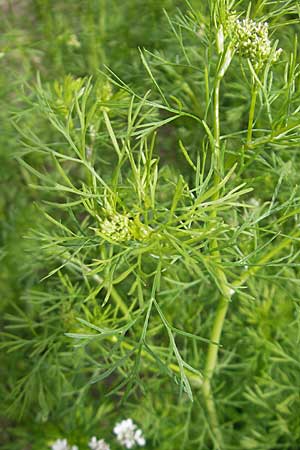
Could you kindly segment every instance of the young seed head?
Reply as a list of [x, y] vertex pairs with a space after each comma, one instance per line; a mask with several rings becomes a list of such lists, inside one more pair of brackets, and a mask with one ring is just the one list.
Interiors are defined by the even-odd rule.
[[279, 57], [283, 49], [274, 50], [271, 42], [269, 38], [268, 23], [266, 22], [257, 22], [249, 18], [241, 20], [237, 19], [236, 14], [234, 13], [228, 17], [226, 22], [225, 29], [236, 52], [241, 56], [250, 59], [250, 60], [256, 69], [262, 68], [265, 63], [271, 58], [271, 62], [275, 62]]
[[117, 242], [122, 242], [130, 240], [132, 237], [132, 233], [130, 229], [130, 220], [128, 215], [124, 214], [114, 213], [103, 220], [100, 224], [100, 229], [101, 233], [105, 235], [111, 239]]
[[110, 239], [117, 242], [125, 242], [131, 240], [142, 241], [148, 238], [150, 234], [153, 230], [148, 226], [145, 225], [140, 221], [139, 216], [133, 217], [128, 214], [122, 214], [115, 212], [109, 211], [106, 216], [106, 218], [100, 221], [100, 227], [99, 227], [101, 234], [106, 235]]

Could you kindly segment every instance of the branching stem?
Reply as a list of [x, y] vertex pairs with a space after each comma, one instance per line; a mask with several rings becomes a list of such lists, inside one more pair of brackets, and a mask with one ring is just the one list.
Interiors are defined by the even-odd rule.
[[[223, 439], [219, 424], [211, 383], [217, 364], [218, 354], [222, 332], [232, 293], [227, 280], [226, 275], [222, 268], [222, 258], [218, 246], [218, 241], [214, 238], [211, 242], [211, 252], [217, 266], [216, 274], [221, 294], [212, 329], [206, 362], [202, 390], [208, 413], [215, 446], [218, 450], [222, 450], [223, 446]], [[215, 186], [219, 183], [223, 171], [221, 154], [220, 149], [220, 125], [219, 110], [220, 88], [221, 79], [217, 78], [214, 94], [214, 146], [213, 150], [215, 167], [215, 171], [214, 182]], [[257, 265], [247, 271], [237, 280], [233, 283], [233, 287], [241, 287], [247, 280], [276, 255], [284, 249], [291, 241], [291, 237], [287, 237], [276, 247], [271, 250], [268, 254], [263, 256]], [[248, 122], [247, 145], [251, 144], [254, 118], [257, 94], [257, 87], [255, 84], [253, 88]], [[300, 237], [300, 231], [298, 228], [292, 238]], [[212, 213], [213, 218], [217, 218], [217, 212], [215, 209]], [[215, 200], [219, 199], [219, 190], [215, 195]]]

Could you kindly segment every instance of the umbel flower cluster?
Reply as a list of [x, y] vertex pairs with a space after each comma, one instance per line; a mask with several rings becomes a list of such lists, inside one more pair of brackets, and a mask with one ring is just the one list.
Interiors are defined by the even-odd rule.
[[146, 441], [142, 434], [142, 430], [138, 429], [136, 425], [133, 422], [131, 418], [124, 420], [119, 423], [117, 423], [113, 430], [116, 435], [118, 441], [127, 448], [130, 449], [137, 445], [140, 446], [144, 446]]
[[[119, 444], [128, 449], [133, 448], [137, 446], [144, 446], [146, 443], [142, 430], [138, 428], [131, 418], [128, 418], [115, 425], [113, 431]], [[92, 450], [110, 450], [110, 445], [106, 443], [104, 439], [97, 439], [94, 435], [88, 443], [88, 447]], [[78, 450], [77, 445], [69, 446], [67, 439], [57, 439], [51, 446], [51, 450]]]
[[132, 235], [129, 216], [124, 214], [114, 213], [107, 218], [101, 221], [100, 225], [100, 229], [101, 233], [105, 235], [111, 239], [117, 242], [127, 241], [131, 239]]
[[257, 22], [249, 18], [239, 20], [234, 13], [228, 17], [225, 29], [236, 52], [241, 56], [249, 59], [257, 70], [261, 68], [267, 61], [274, 62], [278, 59], [283, 49], [274, 50], [269, 37], [269, 30], [267, 22]]
[[131, 240], [138, 240], [142, 241], [148, 237], [152, 230], [151, 228], [143, 224], [140, 220], [138, 216], [134, 217], [127, 214], [121, 214], [117, 212], [110, 212], [108, 216], [104, 219], [100, 221], [100, 225], [99, 230], [101, 234], [112, 240], [116, 242], [125, 242]]
[[51, 449], [54, 450], [78, 450], [78, 448], [76, 445], [72, 446], [69, 446], [67, 439], [58, 439], [52, 444]]
[[93, 437], [92, 437], [88, 445], [89, 446], [91, 450], [110, 450], [110, 446], [102, 439], [98, 440], [95, 436]]

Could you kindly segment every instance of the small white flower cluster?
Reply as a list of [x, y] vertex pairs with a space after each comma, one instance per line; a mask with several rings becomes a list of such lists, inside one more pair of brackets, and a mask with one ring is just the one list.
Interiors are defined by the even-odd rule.
[[99, 440], [94, 436], [95, 437], [92, 437], [88, 445], [89, 446], [91, 450], [110, 450], [110, 447], [103, 439]]
[[253, 197], [251, 199], [250, 197], [249, 204], [252, 206], [256, 208], [258, 208], [260, 206], [260, 202], [257, 198]]
[[74, 445], [75, 446], [69, 446], [67, 439], [58, 439], [52, 444], [51, 449], [54, 450], [78, 450], [78, 447]]
[[128, 449], [132, 448], [137, 445], [140, 446], [145, 446], [146, 441], [143, 435], [142, 430], [138, 429], [136, 424], [133, 423], [132, 419], [128, 419], [124, 420], [119, 423], [117, 423], [113, 430], [116, 435], [118, 441]]
[[[137, 425], [133, 423], [132, 419], [129, 418], [120, 422], [116, 424], [113, 430], [116, 435], [117, 441], [126, 448], [130, 449], [136, 446], [144, 446], [146, 442], [141, 429], [138, 429]], [[94, 435], [89, 441], [88, 445], [91, 450], [110, 450], [110, 446], [102, 439], [97, 439]], [[51, 450], [78, 450], [77, 445], [69, 446], [67, 439], [57, 439], [51, 446]]]
[[269, 38], [268, 27], [268, 22], [257, 22], [248, 18], [241, 20], [237, 19], [235, 14], [233, 14], [227, 18], [226, 28], [225, 28], [231, 39], [233, 45], [238, 54], [242, 56], [250, 59], [256, 69], [258, 69], [262, 67], [272, 55], [271, 62], [275, 62], [278, 58], [282, 51], [282, 49], [278, 49], [272, 54], [273, 51], [271, 42]]

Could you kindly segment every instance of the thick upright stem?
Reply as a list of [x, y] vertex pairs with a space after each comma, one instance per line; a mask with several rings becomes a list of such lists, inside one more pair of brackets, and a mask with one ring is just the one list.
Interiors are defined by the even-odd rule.
[[[218, 417], [211, 385], [211, 381], [217, 364], [218, 350], [220, 340], [223, 326], [229, 303], [231, 294], [228, 285], [225, 273], [221, 267], [222, 262], [217, 240], [213, 239], [210, 246], [212, 255], [218, 267], [216, 273], [222, 295], [220, 299], [210, 338], [210, 342], [207, 356], [202, 389], [205, 402], [216, 447], [219, 450], [223, 449], [223, 439], [218, 420]], [[221, 177], [222, 169], [221, 164], [222, 164], [220, 152], [220, 127], [219, 108], [220, 88], [221, 78], [217, 78], [214, 94], [214, 145], [213, 152], [214, 156], [215, 172], [214, 181], [215, 187], [219, 182]], [[212, 218], [217, 218], [217, 210], [212, 211]], [[217, 191], [214, 197], [216, 201], [219, 197], [219, 191]]]
[[211, 382], [217, 362], [218, 352], [218, 344], [220, 340], [222, 330], [229, 303], [224, 297], [220, 299], [211, 335], [211, 340], [212, 342], [209, 346], [202, 388], [206, 406], [209, 416], [211, 428], [215, 439], [215, 443], [218, 449], [221, 450], [223, 446], [223, 440], [219, 425], [217, 413], [214, 400]]

